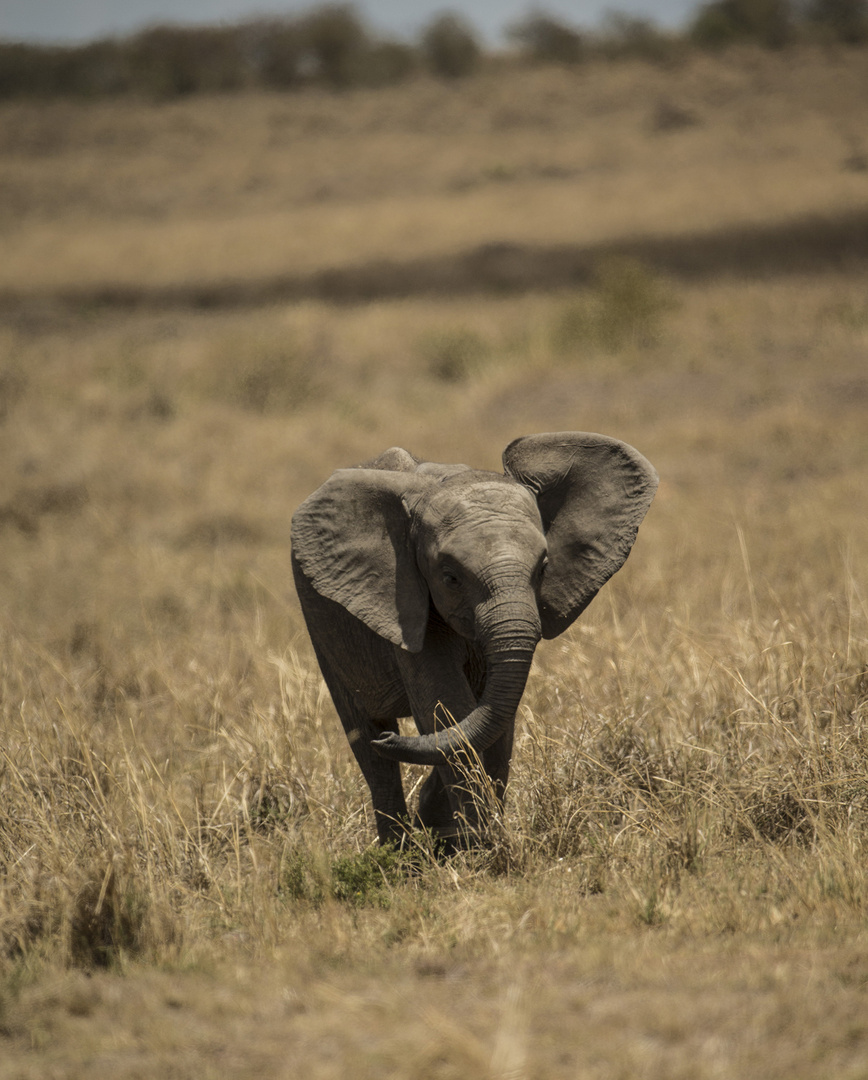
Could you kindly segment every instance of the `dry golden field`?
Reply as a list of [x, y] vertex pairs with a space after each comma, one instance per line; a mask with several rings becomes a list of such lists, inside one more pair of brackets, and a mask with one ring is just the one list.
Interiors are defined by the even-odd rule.
[[[0, 111], [0, 1078], [268, 1077], [521, 1078], [860, 1078], [868, 1075], [868, 69], [865, 52], [804, 49], [691, 57], [671, 69], [630, 62], [565, 70], [493, 70], [454, 86], [425, 80], [383, 91], [191, 99], [173, 104], [13, 104]], [[439, 863], [421, 846], [412, 867], [375, 849], [366, 791], [317, 673], [291, 586], [288, 542], [290, 513], [331, 471], [400, 444], [427, 458], [497, 468], [502, 448], [518, 434], [567, 429], [599, 431], [630, 441], [658, 467], [662, 483], [630, 560], [567, 636], [541, 645], [521, 710], [513, 781], [492, 850]]]

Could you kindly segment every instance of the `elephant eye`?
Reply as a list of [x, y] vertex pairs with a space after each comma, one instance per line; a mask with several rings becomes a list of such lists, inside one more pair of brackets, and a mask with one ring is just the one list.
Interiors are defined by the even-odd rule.
[[451, 587], [457, 586], [459, 583], [459, 579], [456, 573], [450, 569], [445, 567], [441, 569], [442, 580], [445, 584]]

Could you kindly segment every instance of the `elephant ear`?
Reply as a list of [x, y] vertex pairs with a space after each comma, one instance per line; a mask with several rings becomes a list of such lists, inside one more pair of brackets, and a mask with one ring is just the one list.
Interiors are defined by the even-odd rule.
[[418, 478], [404, 471], [391, 471], [378, 468], [339, 469], [297, 509], [292, 520], [292, 547], [295, 558], [314, 589], [323, 596], [338, 603], [377, 634], [413, 653], [421, 651], [429, 613], [428, 586], [417, 567], [404, 498], [421, 484]]
[[533, 435], [513, 441], [503, 453], [504, 471], [530, 489], [536, 496], [547, 540], [548, 561], [540, 589], [540, 612], [543, 636], [550, 639], [565, 631], [582, 612], [607, 580], [624, 564], [658, 485], [658, 476], [648, 461], [633, 448], [615, 439], [588, 433], [569, 432]]

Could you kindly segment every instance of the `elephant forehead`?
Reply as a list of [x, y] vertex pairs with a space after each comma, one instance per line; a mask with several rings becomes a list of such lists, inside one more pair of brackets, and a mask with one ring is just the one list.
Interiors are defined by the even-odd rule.
[[425, 508], [424, 515], [428, 523], [448, 532], [479, 529], [491, 524], [501, 528], [506, 522], [512, 527], [523, 521], [541, 531], [541, 523], [535, 500], [526, 489], [517, 483], [501, 480], [493, 480], [471, 484], [463, 484], [454, 488], [444, 487], [431, 495]]

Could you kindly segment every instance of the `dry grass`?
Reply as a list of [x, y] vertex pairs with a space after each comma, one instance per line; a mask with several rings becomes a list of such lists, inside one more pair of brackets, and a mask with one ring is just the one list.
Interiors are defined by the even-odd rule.
[[[18, 303], [0, 337], [0, 1077], [267, 1076], [526, 1077], [855, 1077], [868, 1070], [865, 855], [868, 836], [868, 567], [864, 489], [868, 457], [868, 280], [860, 266], [749, 280], [733, 274], [698, 286], [629, 262], [604, 262], [591, 288], [506, 297], [412, 298], [337, 308], [318, 301], [248, 310], [119, 312]], [[366, 794], [314, 665], [288, 578], [288, 520], [296, 504], [331, 471], [397, 443], [431, 458], [496, 468], [503, 445], [520, 433], [570, 428], [602, 431], [630, 440], [658, 466], [663, 483], [629, 562], [568, 636], [541, 646], [522, 710], [509, 803], [491, 852], [438, 864], [421, 844], [410, 864], [375, 854]], [[690, 99], [703, 124], [641, 139], [628, 123], [637, 79], [652, 80], [678, 99], [695, 71], [603, 70], [580, 77], [589, 100], [618, 102], [616, 184], [646, 194], [636, 213], [664, 233], [674, 222], [655, 201], [653, 148], [678, 144], [685, 175], [700, 176], [694, 136], [740, 177], [732, 137], [835, 156], [801, 132], [833, 130], [831, 105], [803, 125], [803, 100], [829, 101], [856, 69], [816, 58], [802, 87], [783, 57], [714, 67], [733, 112]], [[356, 137], [341, 117], [370, 108], [356, 178], [334, 202], [364, 206], [385, 141], [409, 155], [388, 168], [394, 195], [411, 188], [439, 146], [428, 217], [391, 249], [398, 260], [432, 252], [454, 226], [444, 176], [480, 167], [470, 143], [442, 139], [433, 109], [425, 146], [401, 135], [418, 105], [399, 94], [228, 103], [227, 131], [279, 107], [331, 111], [333, 134], [296, 132], [310, 176], [327, 141], [337, 159]], [[134, 217], [135, 185], [121, 209], [89, 209], [95, 257], [77, 274], [44, 266], [29, 245], [55, 208], [58, 237], [85, 231], [82, 206], [57, 197], [57, 159], [29, 157], [34, 203], [7, 232], [35, 270], [15, 288], [33, 293], [117, 274], [99, 238]], [[168, 250], [155, 279], [180, 281], [212, 270], [181, 253], [181, 228], [213, 175], [204, 158], [166, 186]], [[19, 122], [58, 130], [104, 163], [106, 191], [116, 191], [114, 149], [94, 150], [108, 105], [69, 111], [51, 105]], [[811, 204], [808, 166], [792, 180], [804, 208], [839, 212], [851, 197], [818, 175]], [[159, 146], [192, 103], [130, 114]], [[712, 227], [751, 219], [751, 189], [707, 209]], [[215, 220], [238, 228], [247, 204], [239, 190], [213, 202]], [[505, 184], [492, 178], [477, 193], [492, 237]], [[543, 218], [554, 179], [509, 189]], [[509, 144], [528, 160], [541, 151], [522, 127]], [[548, 153], [578, 153], [579, 138], [547, 140]], [[864, 115], [864, 94], [838, 100], [847, 116]], [[750, 109], [763, 120], [752, 137], [735, 120]], [[345, 260], [375, 255], [370, 232]], [[488, 100], [497, 85], [483, 79], [466, 90]], [[838, 162], [835, 184], [865, 179]], [[417, 86], [439, 104], [454, 91]], [[149, 143], [153, 176], [165, 168]]]

